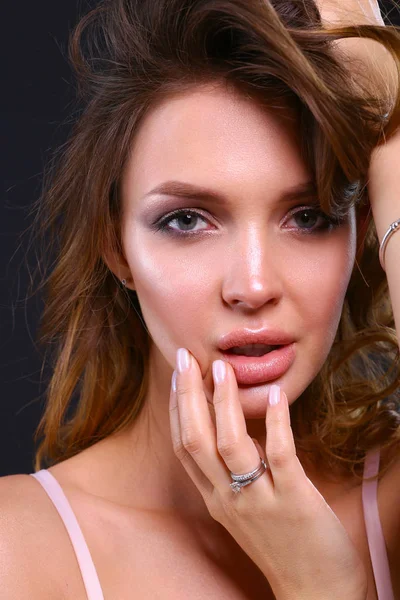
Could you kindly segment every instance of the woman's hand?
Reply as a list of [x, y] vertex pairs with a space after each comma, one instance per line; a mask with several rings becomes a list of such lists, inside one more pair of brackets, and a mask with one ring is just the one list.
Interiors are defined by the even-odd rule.
[[314, 0], [320, 12], [323, 21], [328, 25], [336, 26], [356, 24], [361, 24], [384, 25], [384, 23], [379, 5], [378, 0], [346, 0], [346, 3], [341, 0]]
[[[356, 37], [358, 38], [345, 38], [335, 41], [334, 44], [339, 52], [339, 57], [344, 60], [356, 90], [358, 82], [362, 83], [370, 93], [383, 99], [396, 97], [398, 85], [398, 77], [395, 63], [389, 51], [380, 43], [374, 40]], [[328, 29], [350, 26], [365, 25], [386, 26], [377, 0], [318, 0], [314, 0], [320, 12], [324, 26]]]
[[[229, 363], [222, 361], [226, 368], [226, 378], [221, 384], [214, 383], [213, 405], [209, 405], [205, 396], [201, 371], [195, 358], [190, 354], [190, 368], [176, 375], [176, 392], [171, 387], [170, 404], [170, 422], [174, 452], [200, 492], [211, 516], [225, 528], [263, 573], [278, 600], [348, 600], [365, 600], [367, 593], [367, 578], [363, 564], [344, 527], [305, 473], [297, 456], [290, 421], [289, 407], [286, 395], [281, 391], [279, 404], [273, 406], [269, 405], [266, 412], [266, 451], [248, 435], [234, 370]], [[229, 471], [239, 474], [250, 472], [260, 464], [260, 456], [269, 466], [263, 475], [236, 493], [230, 487], [231, 479]]]

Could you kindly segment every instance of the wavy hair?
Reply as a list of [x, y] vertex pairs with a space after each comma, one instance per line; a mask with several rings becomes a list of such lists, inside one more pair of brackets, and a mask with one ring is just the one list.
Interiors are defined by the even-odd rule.
[[[33, 228], [40, 282], [37, 289], [44, 293], [44, 309], [39, 337], [51, 366], [43, 415], [35, 433], [35, 471], [69, 458], [102, 439], [131, 425], [142, 409], [147, 394], [150, 339], [135, 292], [124, 289], [105, 263], [106, 250], [121, 251], [119, 182], [136, 132], [144, 116], [158, 103], [208, 83], [221, 84], [262, 103], [268, 111], [281, 104], [294, 108], [301, 137], [301, 150], [314, 179], [322, 208], [328, 215], [345, 216], [353, 206], [358, 213], [369, 208], [367, 184], [371, 152], [397, 129], [400, 121], [400, 93], [384, 102], [361, 84], [350, 87], [348, 70], [333, 49], [335, 39], [361, 37], [378, 41], [391, 52], [400, 75], [400, 27], [367, 25], [325, 29], [314, 0], [102, 0], [95, 8], [80, 18], [69, 39], [69, 58], [76, 77], [78, 105], [72, 130], [66, 143], [55, 152], [45, 168], [41, 196], [35, 203]], [[332, 474], [360, 475], [365, 452], [377, 446], [389, 452], [400, 449], [399, 350], [386, 277], [378, 261], [378, 240], [373, 221], [369, 215], [343, 305], [340, 322], [331, 351], [320, 373], [291, 407], [291, 422], [297, 446], [310, 454], [314, 463]]]

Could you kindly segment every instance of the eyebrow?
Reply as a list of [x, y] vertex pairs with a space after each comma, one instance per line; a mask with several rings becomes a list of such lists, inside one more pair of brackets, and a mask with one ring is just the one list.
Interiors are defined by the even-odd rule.
[[[188, 198], [195, 200], [212, 200], [217, 203], [224, 204], [229, 204], [229, 199], [224, 194], [213, 189], [176, 180], [170, 180], [160, 184], [145, 194], [144, 198], [153, 195], [167, 195]], [[317, 195], [317, 189], [314, 181], [309, 181], [287, 188], [280, 196], [281, 201], [293, 201], [299, 199]]]

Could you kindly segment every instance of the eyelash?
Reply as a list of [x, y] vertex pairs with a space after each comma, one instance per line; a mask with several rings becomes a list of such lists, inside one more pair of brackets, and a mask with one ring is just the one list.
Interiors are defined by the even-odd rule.
[[[180, 232], [169, 227], [169, 223], [183, 215], [193, 215], [206, 220], [206, 217], [198, 211], [190, 209], [179, 209], [170, 213], [154, 224], [154, 229], [168, 235], [179, 237], [193, 237], [205, 232], [201, 230], [193, 232]], [[314, 213], [321, 217], [324, 221], [324, 225], [322, 227], [318, 227], [299, 229], [301, 235], [316, 235], [326, 231], [331, 231], [339, 227], [344, 222], [342, 220], [330, 217], [317, 208], [311, 207], [303, 207], [291, 215], [291, 218], [303, 213]]]

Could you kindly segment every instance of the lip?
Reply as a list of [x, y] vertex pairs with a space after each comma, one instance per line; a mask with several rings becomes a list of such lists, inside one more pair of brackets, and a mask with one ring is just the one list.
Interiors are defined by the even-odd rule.
[[235, 346], [242, 346], [250, 344], [284, 345], [289, 345], [295, 341], [293, 337], [280, 330], [274, 330], [266, 327], [255, 331], [248, 329], [242, 329], [233, 331], [221, 337], [219, 343], [219, 350], [223, 351], [223, 352]]
[[295, 347], [295, 343], [293, 342], [259, 357], [244, 356], [231, 354], [226, 352], [222, 352], [224, 361], [230, 363], [235, 373], [238, 385], [254, 385], [268, 382], [283, 376], [293, 363], [296, 355]]

